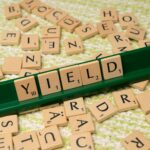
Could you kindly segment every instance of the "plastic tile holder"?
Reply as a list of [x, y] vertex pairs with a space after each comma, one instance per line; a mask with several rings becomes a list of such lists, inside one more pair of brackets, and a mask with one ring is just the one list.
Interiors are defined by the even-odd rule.
[[[39, 97], [34, 99], [28, 100], [19, 103], [14, 84], [14, 80], [18, 79], [14, 79], [6, 81], [0, 82], [0, 116], [12, 114], [17, 113], [38, 107], [44, 106], [49, 104], [58, 103], [62, 102], [62, 101], [74, 98], [81, 97], [89, 96], [91, 95], [100, 93], [102, 90], [113, 89], [117, 88], [121, 86], [128, 85], [129, 83], [133, 83], [139, 81], [145, 80], [150, 78], [150, 47], [144, 47], [146, 48], [142, 48], [130, 51], [108, 56], [103, 58], [111, 57], [116, 55], [120, 55], [122, 60], [123, 72], [123, 76], [114, 78], [113, 79], [105, 80], [92, 84], [87, 85], [67, 90], [63, 90], [59, 92], [45, 96], [42, 96], [40, 90], [37, 74], [32, 75], [35, 77], [35, 78], [39, 94]], [[95, 60], [90, 60], [90, 61], [79, 63], [77, 64], [81, 64], [93, 61]], [[58, 70], [61, 68], [56, 68], [58, 69], [54, 69], [54, 70]], [[96, 59], [100, 61], [101, 61], [102, 57], [101, 59]], [[74, 65], [69, 65], [72, 66]], [[48, 72], [50, 71], [45, 71]]]

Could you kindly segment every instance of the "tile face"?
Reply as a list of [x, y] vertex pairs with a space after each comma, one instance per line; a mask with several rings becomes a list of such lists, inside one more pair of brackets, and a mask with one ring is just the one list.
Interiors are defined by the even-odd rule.
[[0, 43], [2, 46], [17, 45], [20, 43], [20, 39], [21, 35], [19, 31], [6, 31], [2, 32], [0, 39]]
[[42, 93], [42, 95], [47, 95], [53, 93], [55, 93], [61, 91], [60, 80], [59, 81], [59, 76], [57, 71], [52, 71], [50, 72], [49, 72], [41, 74], [38, 75], [38, 79], [40, 84], [40, 88]]
[[15, 150], [27, 149], [31, 149], [31, 148], [35, 150], [39, 150], [40, 148], [40, 147], [36, 133], [37, 132], [33, 132], [33, 131], [31, 132], [27, 132], [21, 133], [16, 136], [13, 137], [13, 139]]
[[18, 130], [19, 126], [18, 128], [19, 124], [17, 115], [12, 115], [10, 116], [0, 117], [0, 134], [8, 133], [15, 134], [20, 131], [19, 130], [19, 128]]
[[42, 39], [41, 42], [41, 49], [43, 54], [59, 54], [60, 52], [60, 39], [58, 38], [45, 38], [47, 39]]
[[123, 76], [123, 72], [122, 63], [120, 55], [115, 55], [117, 56], [114, 56], [107, 58], [102, 59], [101, 62], [102, 66], [103, 74], [105, 80], [110, 79], [117, 77]]
[[72, 39], [66, 39], [64, 42], [64, 44], [67, 55], [70, 55], [82, 53], [84, 51], [83, 44], [80, 38], [76, 38]]
[[92, 132], [92, 134], [95, 130], [95, 127], [91, 116], [89, 112], [88, 114], [84, 114], [76, 116], [74, 116], [69, 118], [69, 122], [73, 135], [74, 133], [85, 132]]
[[90, 133], [88, 132], [84, 132], [86, 133], [82, 133], [76, 134], [71, 136], [71, 150], [94, 150], [95, 149], [94, 146], [92, 137]]
[[46, 128], [37, 132], [37, 134], [41, 148], [43, 150], [49, 150], [59, 148], [63, 146], [63, 142], [58, 128], [57, 126], [53, 126]]
[[33, 50], [39, 50], [39, 38], [37, 34], [23, 34], [21, 38], [21, 48], [24, 50], [30, 50], [28, 51]]
[[141, 94], [138, 94], [136, 97], [141, 109], [142, 109], [145, 114], [146, 114], [150, 113], [150, 101], [149, 103], [150, 92], [145, 92]]
[[82, 80], [81, 78], [79, 66], [75, 66], [77, 65], [69, 67], [68, 67], [60, 69], [61, 83], [62, 81], [63, 89], [65, 90], [74, 88], [82, 86]]
[[3, 79], [4, 77], [2, 70], [0, 68], [0, 79]]
[[146, 119], [149, 123], [150, 125], [150, 112], [147, 116], [146, 114]]
[[22, 62], [22, 58], [20, 57], [7, 57], [4, 59], [4, 63], [2, 67], [2, 70], [4, 74], [19, 74], [21, 70]]
[[122, 141], [123, 146], [128, 150], [140, 150], [138, 149], [143, 150], [149, 150], [150, 148], [150, 140], [145, 137], [141, 132], [137, 131], [134, 131], [124, 139]]
[[24, 32], [28, 31], [34, 27], [38, 25], [38, 23], [35, 19], [30, 16], [24, 16], [24, 17], [17, 19], [16, 24], [17, 27]]
[[98, 82], [101, 81], [102, 81], [102, 77], [101, 72], [99, 61], [94, 61], [90, 62], [79, 65], [81, 76], [83, 85], [85, 85]]
[[98, 122], [102, 122], [111, 117], [117, 113], [117, 108], [116, 110], [115, 106], [113, 106], [109, 100], [101, 100], [99, 101], [94, 104], [88, 106], [89, 109], [92, 114], [96, 119]]
[[36, 52], [32, 53], [25, 53], [23, 56], [23, 64], [22, 68], [31, 69], [40, 69], [41, 67], [41, 56], [40, 52]]
[[51, 12], [46, 15], [46, 19], [51, 22], [55, 24], [58, 24], [61, 20], [67, 16], [67, 13], [59, 9], [53, 9]]
[[146, 87], [149, 82], [149, 80], [145, 80], [145, 81], [138, 82], [131, 85], [132, 87], [143, 91]]
[[9, 5], [7, 5], [5, 6], [4, 11], [6, 19], [9, 19], [7, 20], [18, 18], [22, 16], [21, 10], [19, 4], [13, 3]]
[[86, 112], [86, 110], [83, 98], [81, 97], [79, 98], [77, 98], [72, 100], [64, 101], [64, 105], [65, 111], [67, 117], [77, 116], [78, 115], [85, 114]]
[[32, 77], [28, 77], [16, 80], [14, 82], [16, 89], [17, 94], [18, 96], [18, 100], [20, 101], [29, 100], [35, 98], [39, 97], [38, 96], [38, 93], [36, 85], [34, 76], [30, 76]]
[[80, 21], [76, 19], [71, 16], [67, 16], [63, 18], [58, 24], [59, 25], [67, 31], [72, 33], [76, 27], [80, 25], [82, 23]]
[[117, 106], [118, 106], [118, 110], [121, 112], [123, 111], [127, 111], [129, 110], [138, 108], [138, 103], [131, 89], [124, 89], [126, 90], [122, 90], [114, 92], [113, 93], [114, 98]]
[[140, 40], [138, 44], [140, 48], [145, 47], [146, 47], [150, 46], [150, 39], [146, 39], [148, 40]]
[[19, 74], [20, 77], [26, 77], [31, 75], [34, 74], [38, 73], [38, 71], [37, 70], [29, 69], [22, 69]]
[[89, 24], [82, 25], [78, 27], [75, 29], [75, 33], [79, 35], [82, 40], [85, 40], [90, 38], [96, 35], [97, 34], [98, 34], [97, 28], [93, 25], [91, 23], [87, 23]]
[[46, 109], [42, 111], [44, 124], [46, 128], [47, 127], [53, 125], [63, 126], [67, 124], [67, 120], [64, 108], [63, 106], [59, 106], [57, 107]]

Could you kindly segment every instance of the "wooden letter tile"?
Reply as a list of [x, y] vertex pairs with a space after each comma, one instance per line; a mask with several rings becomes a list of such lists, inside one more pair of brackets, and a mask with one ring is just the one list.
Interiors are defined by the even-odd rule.
[[147, 116], [146, 114], [146, 119], [149, 123], [150, 125], [150, 112]]
[[143, 91], [146, 87], [149, 82], [149, 80], [145, 80], [145, 81], [138, 82], [131, 85], [132, 87], [140, 90]]
[[36, 85], [34, 76], [30, 76], [32, 77], [28, 77], [16, 80], [14, 82], [16, 89], [17, 94], [18, 96], [18, 100], [20, 101], [29, 100], [35, 98], [39, 97], [38, 96], [38, 93]]
[[140, 40], [138, 44], [140, 48], [146, 47], [150, 46], [150, 39], [146, 39], [148, 40]]
[[138, 108], [138, 103], [131, 89], [124, 89], [126, 90], [122, 90], [113, 92], [113, 94], [117, 107], [118, 105], [118, 109], [121, 113], [123, 111], [127, 111], [129, 110]]
[[114, 56], [107, 58], [102, 59], [101, 61], [103, 73], [103, 76], [105, 80], [110, 79], [117, 77], [123, 76], [123, 72], [122, 63], [120, 55], [115, 55], [117, 56]]
[[37, 132], [37, 134], [41, 148], [43, 150], [48, 150], [55, 149], [59, 148], [63, 146], [63, 142], [58, 128], [57, 126], [52, 126], [47, 128], [46, 128]]
[[38, 71], [37, 70], [29, 69], [22, 69], [19, 74], [20, 77], [26, 77], [31, 75], [34, 74], [38, 73]]
[[2, 70], [0, 68], [0, 80], [4, 78], [4, 76]]

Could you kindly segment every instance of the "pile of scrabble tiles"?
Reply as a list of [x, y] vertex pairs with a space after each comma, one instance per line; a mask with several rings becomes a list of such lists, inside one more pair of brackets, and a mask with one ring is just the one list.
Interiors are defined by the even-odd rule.
[[[51, 54], [55, 55], [60, 53], [60, 48], [61, 30], [62, 28], [69, 32], [79, 35], [79, 37], [63, 41], [67, 55], [72, 55], [82, 53], [84, 52], [83, 41], [92, 37], [98, 34], [103, 38], [108, 38], [112, 45], [113, 54], [132, 50], [131, 40], [138, 41], [140, 47], [149, 46], [150, 42], [149, 40], [145, 39], [146, 30], [139, 26], [137, 18], [131, 13], [127, 13], [120, 15], [114, 8], [108, 8], [101, 10], [101, 22], [97, 24], [97, 27], [90, 23], [83, 25], [82, 26], [81, 21], [71, 16], [66, 12], [57, 8], [54, 8], [38, 0], [23, 0], [22, 2], [8, 5], [4, 8], [6, 19], [10, 20], [12, 19], [16, 19], [16, 25], [19, 30], [15, 31], [3, 31], [0, 40], [1, 46], [9, 46], [20, 45], [21, 49], [27, 52], [21, 57], [6, 57], [3, 65], [1, 70], [0, 68], [0, 78], [3, 79], [4, 75], [13, 74], [21, 76], [26, 76], [52, 69], [53, 68], [42, 69], [42, 60], [41, 53], [46, 55]], [[150, 96], [150, 92], [145, 92], [135, 96], [130, 88], [113, 92], [116, 105], [112, 104], [109, 100], [101, 100], [88, 106], [85, 106], [83, 98], [80, 98], [66, 101], [62, 104], [57, 104], [39, 108], [43, 116], [43, 123], [45, 128], [38, 131], [19, 133], [19, 124], [17, 115], [13, 115], [0, 118], [0, 149], [7, 150], [28, 150], [32, 149], [37, 150], [49, 150], [63, 147], [63, 140], [60, 133], [59, 128], [65, 126], [69, 123], [72, 134], [70, 138], [71, 150], [95, 150], [92, 135], [96, 131], [93, 118], [98, 122], [101, 123], [117, 114], [119, 112], [128, 111], [140, 107], [143, 111], [148, 122], [150, 123], [150, 102], [147, 101]], [[144, 136], [144, 134], [138, 131], [134, 131], [122, 141], [122, 145], [128, 150], [136, 150], [141, 149], [146, 150], [150, 150], [150, 139]], [[30, 14], [27, 16], [22, 16], [21, 8], [29, 12], [55, 24], [56, 25], [50, 27], [44, 26], [42, 30], [41, 41], [38, 34], [28, 34], [24, 33], [40, 24]], [[148, 80], [133, 84], [131, 86], [139, 89], [144, 90], [149, 81]], [[120, 32], [114, 24], [119, 21], [122, 28], [127, 32]], [[107, 56], [105, 53], [98, 53], [97, 55], [92, 57], [91, 59]]]

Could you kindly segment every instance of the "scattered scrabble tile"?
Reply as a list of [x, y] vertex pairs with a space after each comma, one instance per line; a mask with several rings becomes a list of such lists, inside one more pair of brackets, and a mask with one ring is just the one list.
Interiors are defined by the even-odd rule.
[[123, 76], [123, 71], [121, 59], [120, 55], [115, 55], [117, 56], [114, 56], [107, 58], [102, 59], [101, 61], [103, 73], [103, 76], [105, 80], [110, 79], [121, 76]]
[[4, 77], [2, 70], [0, 68], [0, 79], [3, 79]]
[[5, 74], [19, 74], [21, 70], [22, 62], [22, 58], [20, 57], [7, 57], [4, 59], [4, 63], [2, 67], [2, 72]]
[[17, 19], [16, 24], [17, 27], [24, 32], [28, 31], [34, 27], [38, 25], [38, 23], [35, 19], [30, 16], [24, 16], [24, 17]]
[[97, 53], [93, 56], [92, 57], [93, 59], [97, 59], [102, 58], [108, 56], [108, 54], [104, 52], [99, 52]]
[[57, 107], [46, 109], [42, 111], [44, 124], [46, 128], [47, 127], [53, 125], [63, 126], [67, 124], [67, 120], [64, 108], [63, 106], [59, 106]]
[[127, 111], [129, 110], [138, 108], [138, 103], [131, 89], [124, 89], [126, 90], [122, 90], [113, 92], [113, 94], [117, 107], [118, 105], [118, 109], [121, 113], [123, 111]]
[[84, 50], [82, 42], [80, 38], [75, 38], [71, 39], [66, 39], [64, 42], [64, 44], [67, 55], [70, 55], [82, 53]]
[[6, 19], [10, 20], [11, 19], [18, 18], [22, 16], [21, 10], [19, 4], [15, 3], [11, 3], [13, 4], [7, 5], [5, 6], [4, 10]]
[[41, 49], [43, 54], [59, 54], [60, 52], [60, 39], [58, 38], [45, 38], [47, 39], [42, 39], [41, 42]]
[[122, 29], [126, 29], [129, 25], [137, 25], [138, 24], [138, 20], [137, 19], [134, 15], [133, 13], [123, 13], [125, 14], [120, 14], [119, 17], [119, 22], [122, 28]]
[[61, 87], [59, 77], [58, 71], [50, 71], [52, 72], [43, 73], [38, 75], [38, 78], [39, 82], [42, 95], [47, 95], [53, 93], [55, 93], [61, 91]]
[[129, 39], [137, 40], [135, 41], [143, 40], [145, 37], [146, 32], [145, 29], [142, 28], [138, 26], [134, 25], [131, 25], [127, 28], [126, 35]]
[[12, 115], [10, 116], [0, 117], [0, 134], [9, 133], [14, 134], [18, 133], [19, 129], [18, 128], [18, 122], [19, 124], [17, 115]]
[[147, 116], [146, 114], [146, 119], [150, 124], [150, 114], [149, 114]]
[[142, 133], [138, 131], [134, 131], [124, 139], [122, 141], [123, 146], [128, 150], [140, 150], [138, 149], [145, 150], [149, 150], [150, 148], [150, 140], [146, 138], [143, 134], [144, 133]]
[[146, 39], [148, 40], [140, 40], [138, 44], [140, 48], [146, 47], [150, 46], [150, 39]]
[[114, 104], [111, 104], [111, 102], [107, 100], [101, 100], [93, 104], [88, 106], [89, 109], [92, 114], [96, 119], [98, 122], [102, 122], [111, 117], [117, 113], [117, 109], [112, 105]]
[[67, 16], [65, 17], [61, 20], [60, 21], [58, 24], [59, 25], [67, 31], [72, 33], [76, 27], [77, 27], [82, 23], [80, 21], [76, 19], [71, 16]]
[[149, 80], [145, 80], [145, 81], [138, 82], [131, 85], [132, 87], [143, 91], [146, 87], [149, 82]]
[[48, 150], [55, 149], [59, 148], [63, 146], [63, 142], [59, 131], [57, 126], [52, 126], [47, 128], [46, 128], [37, 132], [37, 134], [41, 148], [43, 150]]
[[15, 86], [19, 102], [20, 101], [29, 100], [35, 98], [39, 97], [38, 96], [38, 93], [36, 85], [34, 76], [30, 76], [32, 77], [21, 78], [23, 79], [18, 79], [14, 81]]
[[75, 65], [75, 66], [68, 67], [60, 69], [60, 73], [62, 85], [64, 90], [65, 90], [78, 87], [82, 86], [82, 79], [81, 79], [79, 66]]
[[97, 33], [98, 35], [98, 31], [96, 27], [90, 23], [87, 24], [83, 25], [82, 25], [78, 27], [75, 29], [75, 33], [79, 35], [82, 40], [85, 40], [90, 38], [96, 35]]
[[149, 92], [145, 92], [137, 95], [136, 97], [137, 99], [141, 109], [142, 109], [145, 114], [146, 114], [150, 113], [150, 101], [149, 103], [150, 92], [148, 91]]
[[32, 53], [25, 53], [23, 56], [23, 63], [22, 68], [31, 69], [40, 69], [41, 67], [41, 56], [40, 52], [36, 52]]
[[95, 149], [94, 146], [92, 137], [90, 133], [88, 132], [84, 132], [86, 133], [81, 133], [75, 134], [71, 136], [71, 150], [94, 150]]
[[24, 50], [39, 50], [39, 38], [37, 34], [23, 34], [21, 38], [21, 48]]
[[109, 21], [118, 22], [118, 13], [116, 9], [112, 8], [104, 8], [103, 10], [102, 8], [100, 15], [101, 13], [101, 20], [104, 21]]
[[19, 74], [20, 77], [26, 77], [31, 75], [34, 74], [38, 73], [38, 71], [37, 70], [29, 69], [21, 69], [20, 73]]
[[53, 26], [49, 27], [43, 27], [42, 32], [42, 38], [60, 38], [61, 34], [61, 28], [58, 26]]
[[20, 39], [21, 35], [19, 31], [3, 31], [1, 35], [0, 41], [1, 45], [5, 46], [14, 45], [18, 45], [20, 43]]
[[99, 61], [92, 61], [94, 62], [90, 62], [79, 65], [81, 76], [83, 85], [85, 85], [98, 82], [101, 81], [102, 81], [102, 77], [100, 67]]
[[46, 15], [46, 19], [51, 22], [55, 24], [58, 24], [61, 20], [67, 16], [67, 13], [59, 9], [53, 9], [51, 12]]
[[55, 103], [55, 104], [46, 105], [39, 108], [40, 110], [40, 111], [51, 108], [59, 106], [59, 103]]
[[31, 149], [31, 148], [35, 150], [39, 150], [40, 148], [40, 147], [36, 133], [37, 132], [31, 131], [33, 132], [27, 132], [21, 133], [16, 136], [13, 137], [13, 141], [15, 150], [22, 150], [20, 149], [24, 150], [22, 149], [26, 150], [24, 149], [28, 150]]
[[81, 97], [79, 98], [78, 98], [71, 100], [65, 101], [64, 104], [65, 112], [67, 117], [77, 116], [78, 115], [85, 114], [86, 112], [86, 110], [83, 98]]

